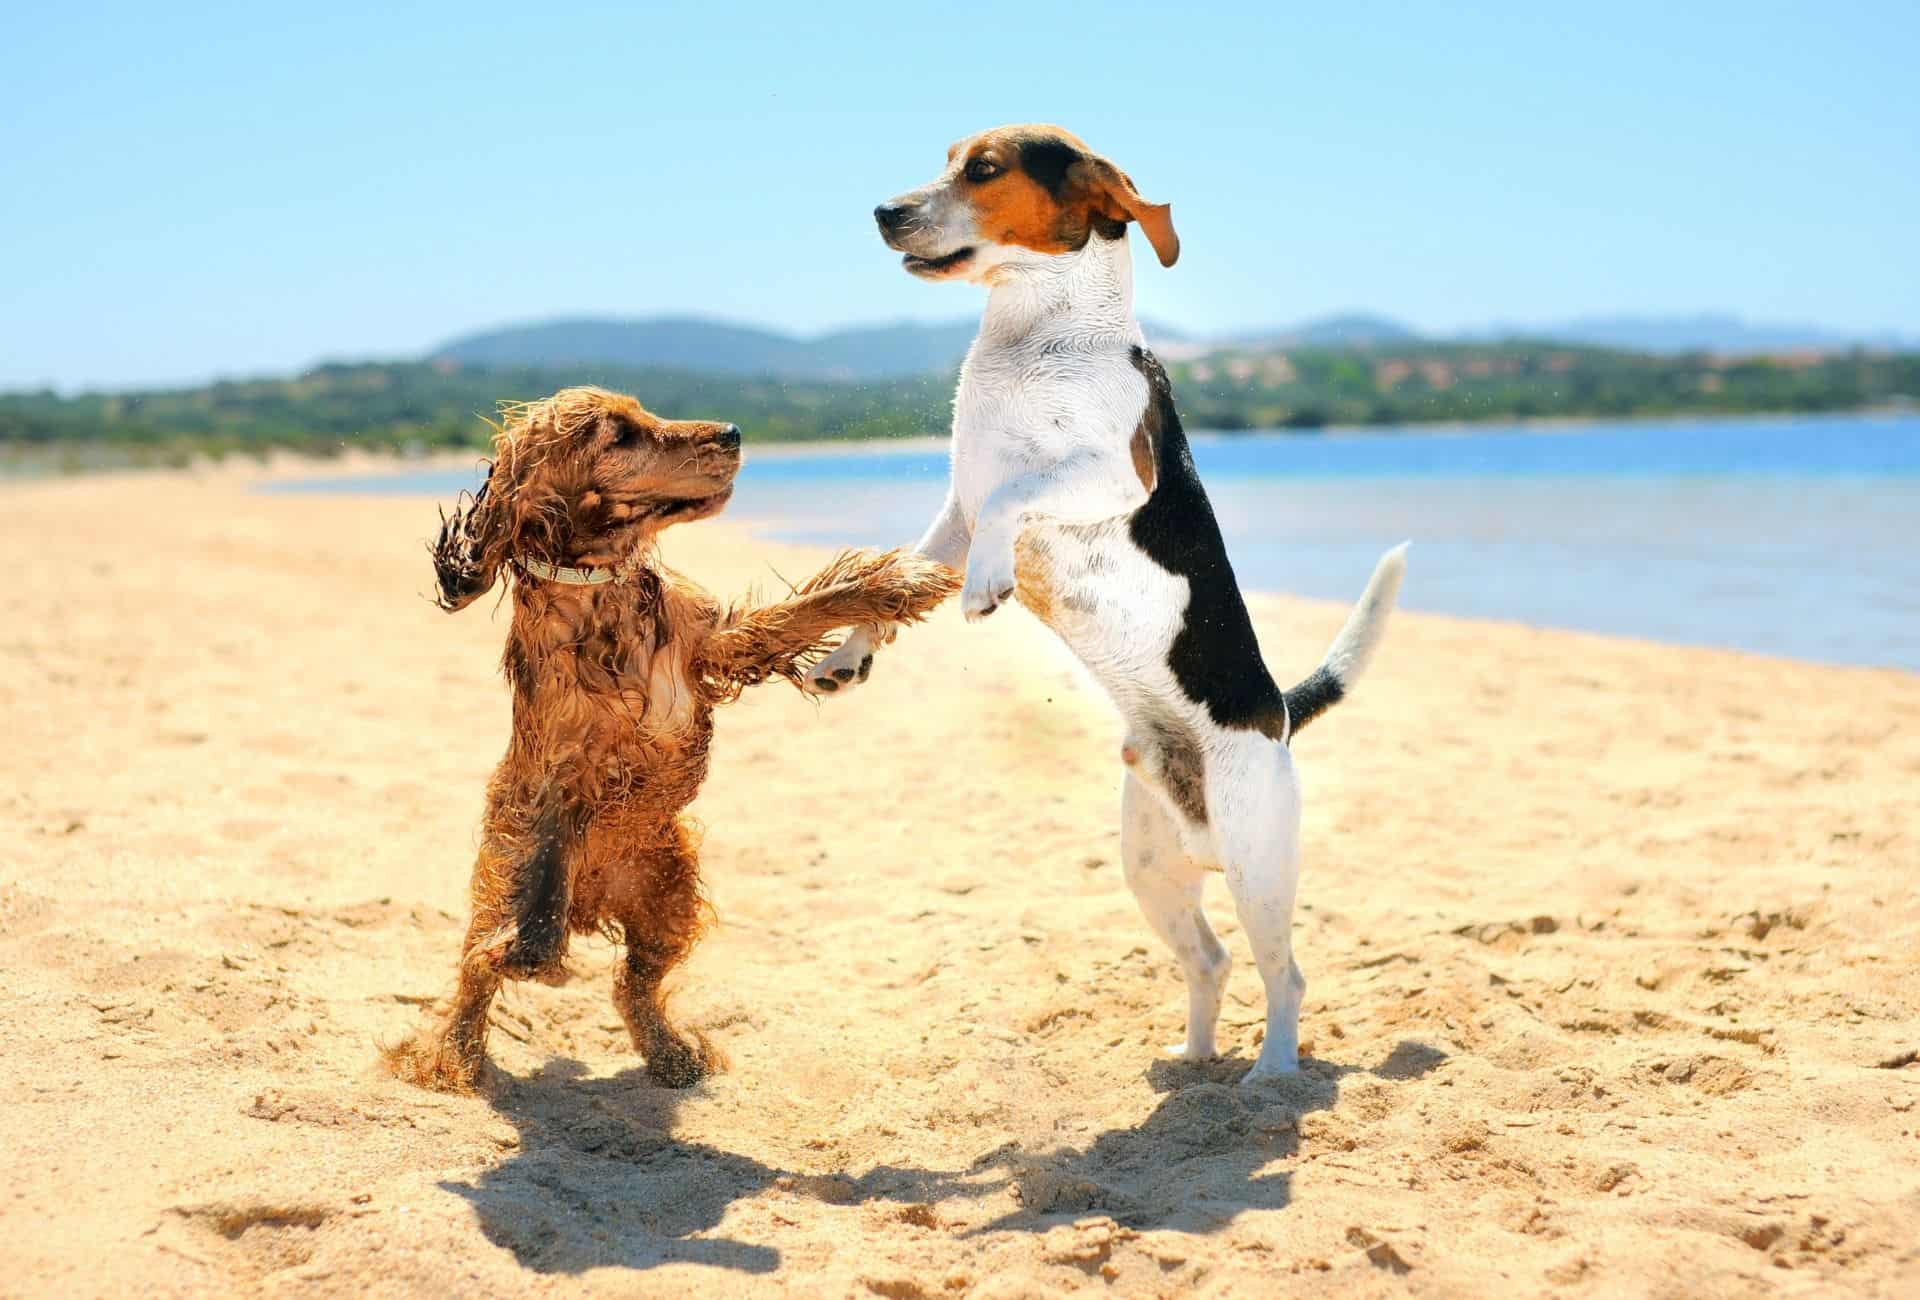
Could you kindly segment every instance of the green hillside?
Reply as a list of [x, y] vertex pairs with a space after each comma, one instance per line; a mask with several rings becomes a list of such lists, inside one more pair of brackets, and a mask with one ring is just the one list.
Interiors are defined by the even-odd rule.
[[[489, 436], [482, 419], [503, 399], [534, 399], [569, 383], [591, 382], [635, 393], [663, 415], [722, 418], [739, 423], [753, 442], [880, 438], [944, 432], [953, 377], [939, 374], [858, 383], [764, 378], [649, 367], [488, 368], [441, 362], [329, 364], [290, 379], [226, 382], [190, 389], [67, 396], [44, 392], [0, 394], [0, 449], [75, 466], [105, 460], [175, 460], [190, 454], [287, 448], [322, 454], [353, 447], [377, 449], [479, 445]], [[1175, 360], [1169, 365], [1188, 427], [1234, 430], [1449, 421], [1836, 411], [1912, 403], [1920, 393], [1920, 353], [1796, 354], [1772, 357], [1661, 356], [1554, 344], [1448, 344], [1416, 342], [1359, 349], [1313, 347], [1224, 349]]]
[[295, 378], [219, 383], [192, 389], [63, 397], [49, 393], [0, 394], [0, 447], [49, 450], [86, 442], [114, 443], [149, 459], [283, 447], [320, 455], [354, 448], [453, 447], [484, 444], [491, 434], [482, 417], [493, 415], [499, 401], [536, 399], [570, 383], [594, 383], [638, 395], [650, 408], [668, 416], [722, 418], [739, 424], [754, 441], [794, 441], [827, 438], [882, 438], [945, 428], [951, 380], [936, 376], [862, 384], [756, 378], [651, 368], [493, 369], [420, 362], [324, 365]]
[[1848, 410], [1920, 401], [1920, 353], [1851, 353], [1732, 357], [1703, 354], [1661, 355], [1545, 343], [1420, 343], [1364, 349], [1222, 350], [1169, 366], [1187, 424], [1228, 430], [1520, 419], [1606, 418]]

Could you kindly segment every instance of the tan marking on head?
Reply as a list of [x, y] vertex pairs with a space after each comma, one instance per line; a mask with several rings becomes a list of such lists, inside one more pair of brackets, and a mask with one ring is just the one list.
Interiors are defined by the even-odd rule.
[[[978, 231], [985, 240], [1051, 254], [1079, 251], [1096, 230], [1113, 238], [1127, 221], [1138, 221], [1163, 265], [1171, 267], [1178, 258], [1179, 241], [1171, 222], [1170, 206], [1146, 203], [1125, 173], [1065, 129], [1043, 123], [998, 127], [959, 142], [948, 151], [954, 183], [973, 212]], [[995, 174], [975, 179], [972, 171], [978, 164], [996, 170]], [[1035, 174], [1028, 162], [1045, 160], [1046, 174]]]
[[[1050, 254], [1071, 252], [1083, 247], [1090, 233], [1092, 213], [1085, 202], [1067, 189], [1058, 197], [1022, 165], [1021, 145], [1029, 140], [1050, 139], [1082, 155], [1087, 153], [1082, 142], [1054, 128], [1013, 126], [987, 131], [957, 145], [958, 185], [962, 186], [980, 235], [990, 241]], [[999, 174], [985, 181], [970, 180], [969, 170], [983, 164], [999, 169]]]

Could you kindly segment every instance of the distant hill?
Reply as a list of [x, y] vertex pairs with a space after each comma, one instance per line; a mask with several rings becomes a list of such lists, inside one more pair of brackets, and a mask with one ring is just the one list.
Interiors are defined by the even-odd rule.
[[462, 336], [433, 349], [428, 359], [485, 367], [655, 366], [708, 372], [816, 379], [875, 379], [917, 374], [958, 364], [977, 325], [969, 320], [932, 324], [905, 322], [842, 330], [803, 338], [760, 327], [694, 317], [572, 318], [503, 327]]
[[1225, 345], [1249, 347], [1367, 348], [1413, 342], [1421, 337], [1417, 331], [1402, 323], [1380, 315], [1354, 312], [1311, 319], [1292, 326], [1264, 331], [1243, 332], [1217, 342]]
[[[753, 442], [940, 434], [948, 428], [953, 379], [943, 371], [857, 382], [598, 364], [504, 367], [420, 361], [324, 365], [294, 377], [222, 382], [197, 388], [65, 396], [51, 392], [0, 393], [0, 467], [9, 455], [76, 467], [109, 463], [107, 445], [123, 449], [121, 460], [177, 461], [198, 453], [289, 447], [324, 453], [350, 448], [479, 447], [491, 432], [482, 419], [502, 399], [532, 399], [567, 384], [591, 382], [635, 393], [663, 415], [732, 419]], [[1224, 347], [1168, 362], [1182, 416], [1189, 428], [1227, 430], [1501, 420], [1836, 411], [1871, 407], [1912, 410], [1920, 399], [1920, 352], [1901, 355], [1766, 356], [1660, 355], [1535, 342], [1465, 344], [1421, 341], [1373, 347]]]
[[[1838, 352], [1860, 347], [1899, 350], [1920, 346], [1920, 341], [1888, 333], [1852, 333], [1804, 324], [1756, 323], [1728, 314], [1703, 313], [1678, 316], [1591, 316], [1534, 324], [1503, 323], [1429, 339], [1436, 343], [1529, 340], [1664, 355], [1698, 352], [1751, 355], [1805, 351]], [[1214, 340], [1207, 346], [1379, 349], [1416, 343], [1424, 338], [1420, 331], [1385, 316], [1357, 312], [1312, 319], [1293, 326], [1263, 331], [1244, 331]], [[1200, 350], [1189, 344], [1184, 350], [1188, 355]]]
[[1802, 351], [1831, 352], [1857, 347], [1896, 349], [1915, 346], [1916, 341], [1893, 334], [1851, 333], [1802, 324], [1754, 323], [1728, 314], [1703, 314], [1684, 316], [1594, 316], [1534, 325], [1503, 323], [1462, 336], [1485, 339], [1536, 339], [1659, 354], [1710, 352], [1745, 355]]
[[[796, 336], [767, 328], [687, 316], [637, 318], [571, 318], [507, 326], [461, 336], [432, 350], [426, 360], [481, 367], [533, 367], [561, 369], [589, 366], [661, 367], [700, 372], [825, 380], [865, 381], [906, 377], [957, 368], [978, 329], [977, 316], [930, 324], [906, 321], [842, 329], [811, 336]], [[1179, 332], [1151, 322], [1144, 327], [1157, 342], [1181, 339]]]
[[[579, 317], [509, 325], [461, 336], [432, 350], [425, 359], [483, 368], [659, 367], [689, 372], [825, 381], [871, 382], [953, 371], [979, 328], [977, 316], [932, 323], [907, 321], [846, 328], [803, 337], [756, 325], [689, 316], [634, 317]], [[1730, 315], [1586, 317], [1539, 324], [1502, 323], [1448, 337], [1430, 337], [1395, 319], [1372, 313], [1350, 312], [1305, 320], [1296, 324], [1213, 336], [1188, 334], [1155, 321], [1142, 322], [1149, 340], [1168, 361], [1191, 359], [1222, 348], [1250, 350], [1307, 349], [1377, 351], [1431, 342], [1492, 343], [1519, 340], [1666, 355], [1696, 352], [1749, 355], [1805, 351], [1842, 352], [1858, 345], [1897, 350], [1917, 343], [1891, 335], [1855, 335], [1811, 326], [1750, 323]]]

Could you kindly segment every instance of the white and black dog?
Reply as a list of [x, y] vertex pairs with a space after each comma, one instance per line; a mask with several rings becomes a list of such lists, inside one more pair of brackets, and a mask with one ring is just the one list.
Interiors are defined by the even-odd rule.
[[[987, 284], [991, 295], [955, 395], [949, 495], [918, 550], [964, 572], [963, 614], [977, 622], [1012, 596], [1054, 630], [1109, 692], [1125, 721], [1122, 853], [1127, 880], [1150, 924], [1178, 957], [1190, 992], [1186, 1038], [1174, 1051], [1188, 1060], [1215, 1056], [1215, 1029], [1230, 960], [1201, 910], [1206, 872], [1223, 871], [1267, 990], [1266, 1038], [1248, 1080], [1296, 1070], [1303, 978], [1291, 951], [1291, 922], [1299, 871], [1300, 794], [1288, 740], [1351, 688], [1381, 636], [1404, 571], [1404, 546], [1388, 552], [1318, 670], [1286, 692], [1269, 675], [1162, 371], [1133, 317], [1127, 223], [1137, 221], [1164, 265], [1172, 266], [1180, 248], [1166, 206], [1145, 203], [1126, 174], [1057, 126], [1014, 126], [987, 131], [954, 145], [936, 181], [882, 204], [875, 213], [882, 235], [916, 276]], [[812, 690], [837, 693], [864, 681], [888, 628], [859, 629], [810, 675]]]

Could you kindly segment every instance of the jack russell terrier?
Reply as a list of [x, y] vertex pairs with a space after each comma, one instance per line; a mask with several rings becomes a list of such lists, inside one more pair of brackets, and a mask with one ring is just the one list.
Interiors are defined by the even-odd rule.
[[[1305, 982], [1292, 951], [1291, 922], [1300, 867], [1300, 792], [1288, 740], [1350, 690], [1380, 640], [1404, 571], [1404, 545], [1387, 552], [1319, 668], [1285, 692], [1270, 677], [1173, 402], [1170, 384], [1134, 319], [1127, 223], [1137, 222], [1164, 267], [1180, 252], [1168, 206], [1146, 203], [1126, 174], [1058, 126], [995, 128], [953, 145], [940, 177], [875, 209], [881, 235], [916, 277], [982, 283], [990, 292], [980, 332], [964, 362], [954, 403], [949, 494], [917, 550], [965, 575], [962, 610], [970, 622], [985, 618], [1014, 596], [1067, 644], [1111, 696], [1125, 723], [1121, 845], [1126, 879], [1149, 923], [1180, 961], [1190, 997], [1185, 1041], [1170, 1051], [1186, 1060], [1216, 1056], [1215, 1030], [1230, 960], [1201, 909], [1206, 873], [1224, 872], [1269, 1001], [1265, 1038], [1247, 1081], [1298, 1070], [1298, 1018]], [[835, 694], [867, 680], [874, 650], [892, 629], [859, 628], [808, 677], [812, 691]]]

